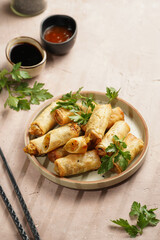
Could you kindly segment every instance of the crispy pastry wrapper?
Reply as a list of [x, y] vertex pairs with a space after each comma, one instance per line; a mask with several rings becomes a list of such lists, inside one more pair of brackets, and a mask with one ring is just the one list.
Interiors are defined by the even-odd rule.
[[108, 125], [109, 119], [111, 115], [112, 109], [110, 104], [98, 104], [100, 105], [96, 105], [88, 122], [86, 126], [85, 136], [88, 137], [90, 137], [96, 144], [101, 141], [104, 135], [106, 129]]
[[106, 155], [106, 151], [105, 150], [110, 144], [111, 143], [113, 142], [113, 136], [116, 135], [120, 138], [118, 139], [124, 139], [122, 138], [126, 137], [130, 130], [130, 128], [128, 124], [124, 121], [117, 121], [108, 131], [105, 135], [102, 140], [96, 147], [96, 149], [99, 155], [102, 156]]
[[57, 109], [54, 111], [54, 118], [56, 122], [60, 125], [64, 125], [71, 122], [71, 118], [70, 120], [69, 116], [72, 116], [74, 113], [69, 110], [61, 108]]
[[54, 107], [56, 106], [56, 102], [54, 102], [48, 106], [45, 110], [41, 112], [39, 116], [32, 122], [30, 127], [29, 130], [30, 135], [38, 136], [42, 136], [43, 135], [53, 128], [56, 124], [56, 122], [53, 116], [53, 112], [51, 112]]
[[44, 134], [43, 136], [36, 138], [32, 140], [31, 139], [29, 143], [26, 147], [25, 145], [24, 152], [25, 152], [32, 155], [36, 155], [35, 156], [44, 154], [43, 146], [43, 142], [45, 135]]
[[47, 154], [48, 157], [50, 161], [54, 162], [56, 159], [64, 157], [69, 154], [64, 148], [63, 146], [58, 148], [54, 150], [53, 150]]
[[111, 128], [114, 124], [116, 122], [122, 120], [124, 120], [124, 113], [120, 107], [115, 107], [117, 108], [113, 108], [112, 111], [108, 124], [107, 129]]
[[64, 145], [67, 141], [74, 137], [78, 137], [80, 133], [80, 127], [75, 123], [71, 123], [67, 124], [58, 128], [52, 130], [45, 135], [43, 142], [43, 148], [45, 152], [46, 153], [47, 153], [59, 147]]
[[[134, 159], [142, 150], [144, 146], [144, 144], [143, 140], [138, 138], [133, 135], [134, 134], [129, 133], [125, 139], [124, 138], [124, 142], [127, 144], [127, 148], [124, 149], [124, 151], [129, 151], [131, 155], [131, 159], [128, 162], [129, 165]], [[123, 171], [121, 167], [118, 162], [113, 164], [115, 165], [114, 166], [113, 171], [119, 173], [121, 173]]]
[[71, 123], [69, 124], [68, 124], [52, 130], [40, 137], [34, 139], [29, 142], [29, 143], [24, 149], [25, 152], [30, 154], [33, 155], [40, 155], [45, 154], [59, 147], [64, 145], [70, 138], [79, 136], [80, 131], [80, 127], [76, 124], [75, 123]]
[[60, 158], [58, 159], [54, 162], [55, 166], [54, 170], [60, 177], [69, 176], [86, 172], [92, 170], [96, 170], [100, 167], [101, 163], [100, 158], [97, 153], [96, 150], [91, 150], [93, 151], [89, 151], [83, 154], [70, 154], [63, 158]]
[[[107, 129], [111, 128], [114, 124], [116, 122], [122, 120], [124, 120], [124, 113], [120, 107], [115, 107], [117, 108], [113, 108], [112, 111], [111, 116], [110, 116], [108, 124]], [[81, 127], [84, 132], [86, 131], [87, 124], [83, 125], [81, 126], [83, 127]]]
[[72, 153], [85, 153], [87, 150], [89, 142], [90, 142], [90, 138], [89, 137], [81, 136], [80, 137], [72, 138], [65, 144], [64, 148], [67, 152]]

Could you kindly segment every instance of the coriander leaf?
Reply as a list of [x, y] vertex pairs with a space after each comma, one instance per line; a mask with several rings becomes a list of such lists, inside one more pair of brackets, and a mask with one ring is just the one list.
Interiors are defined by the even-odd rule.
[[129, 151], [125, 151], [124, 153], [124, 151], [120, 151], [122, 155], [127, 161], [127, 163], [129, 159], [130, 160], [131, 159], [131, 155]]
[[79, 114], [75, 113], [74, 114], [73, 116], [69, 116], [69, 118], [75, 122], [80, 123], [81, 121], [82, 120], [83, 120], [81, 116]]
[[102, 157], [101, 160], [102, 162], [100, 168], [98, 170], [98, 174], [102, 174], [107, 172], [108, 171], [113, 168], [114, 164], [113, 166], [113, 161], [112, 157], [110, 157], [106, 155], [107, 156]]
[[124, 171], [128, 166], [128, 160], [126, 158], [125, 159], [123, 155], [119, 153], [119, 159], [117, 161], [119, 166], [121, 167], [122, 171]]
[[88, 96], [90, 97], [84, 97], [86, 98], [82, 100], [82, 105], [86, 107], [88, 111], [89, 106], [91, 109], [91, 111], [93, 111], [95, 107], [95, 103], [93, 97], [93, 95]]
[[20, 68], [21, 64], [21, 62], [14, 64], [13, 67], [12, 72], [16, 71]]
[[29, 75], [28, 73], [24, 71], [19, 69], [21, 65], [21, 63], [16, 63], [18, 64], [13, 65], [12, 71], [10, 73], [8, 70], [4, 69], [0, 72], [0, 92], [1, 92], [3, 88], [7, 90], [9, 95], [4, 105], [4, 107], [8, 106], [12, 109], [17, 111], [22, 110], [29, 110], [30, 108], [30, 104], [39, 104], [40, 102], [50, 98], [54, 96], [45, 89], [42, 89], [44, 85], [43, 83], [39, 83], [35, 82], [33, 87], [31, 89], [28, 85], [28, 83], [23, 81], [23, 79], [27, 79], [31, 77]]
[[[106, 153], [106, 157], [105, 161], [108, 161], [105, 163], [101, 164], [99, 173], [101, 173], [106, 171], [111, 170], [111, 165], [113, 168], [115, 162], [116, 163], [120, 166], [120, 167], [123, 172], [128, 166], [128, 160], [132, 159], [131, 158], [131, 155], [129, 151], [125, 151], [124, 153], [123, 149], [127, 147], [126, 143], [121, 140], [115, 135], [114, 134], [113, 139], [114, 143], [110, 143], [110, 145], [105, 149]], [[108, 167], [108, 163], [110, 163], [110, 167]], [[101, 161], [103, 159], [102, 157]], [[112, 166], [111, 164], [112, 161]], [[108, 155], [110, 156], [107, 156]]]
[[37, 104], [37, 106], [40, 102], [41, 101], [46, 101], [44, 100], [49, 99], [54, 96], [48, 92], [49, 91], [45, 89], [41, 89], [44, 85], [43, 83], [39, 83], [35, 82], [33, 87], [34, 88], [30, 89], [31, 97], [31, 101], [30, 99], [31, 104]]
[[129, 212], [130, 217], [131, 216], [139, 216], [141, 211], [141, 207], [140, 203], [139, 203], [135, 201], [132, 203], [130, 214]]
[[130, 216], [134, 216], [137, 217], [137, 225], [130, 225], [127, 220], [121, 219], [112, 221], [112, 222], [117, 224], [124, 228], [129, 234], [132, 237], [136, 237], [138, 233], [139, 234], [141, 235], [143, 233], [143, 229], [149, 225], [154, 226], [156, 226], [160, 221], [159, 219], [156, 219], [156, 216], [154, 212], [157, 209], [150, 209], [148, 210], [146, 205], [142, 206], [141, 205], [141, 204], [135, 201], [132, 204], [130, 213], [129, 214]]
[[138, 220], [137, 225], [142, 229], [146, 227], [149, 223], [149, 219], [147, 218], [146, 217], [143, 213], [141, 213], [138, 218]]
[[[56, 102], [56, 108], [55, 106], [52, 110], [52, 112], [59, 108], [62, 108], [70, 110], [74, 114], [71, 116], [68, 117], [73, 121], [76, 122], [81, 125], [85, 125], [88, 121], [90, 117], [95, 106], [94, 99], [93, 101], [93, 96], [91, 95], [88, 97], [82, 96], [80, 93], [82, 89], [82, 88], [83, 87], [79, 88], [77, 92], [73, 94], [72, 91], [62, 96], [61, 100]], [[84, 107], [85, 105], [85, 110], [81, 107], [78, 105], [77, 101], [81, 102]], [[89, 108], [89, 112], [88, 110]]]
[[18, 70], [14, 71], [13, 71], [9, 74], [11, 74], [12, 78], [13, 79], [18, 82], [20, 82], [22, 78]]
[[71, 90], [69, 93], [68, 93], [62, 96], [61, 100], [67, 100], [71, 98], [73, 98], [77, 100], [81, 98], [80, 91], [81, 91], [83, 87], [79, 88], [77, 92], [74, 94], [73, 95]]
[[108, 88], [107, 86], [106, 91], [106, 95], [109, 100], [108, 103], [110, 103], [113, 99], [117, 98], [118, 94], [120, 90], [120, 88], [117, 92], [115, 88], [112, 87]]
[[83, 113], [79, 114], [75, 112], [74, 111], [74, 115], [73, 116], [69, 116], [69, 117], [72, 121], [76, 122], [81, 125], [85, 125], [88, 121], [91, 115], [91, 113]]
[[112, 222], [124, 228], [127, 233], [132, 237], [136, 237], [139, 232], [139, 229], [134, 225], [130, 225], [127, 220], [125, 220], [121, 218], [118, 220], [111, 220]]
[[117, 149], [115, 144], [111, 143], [110, 144], [105, 150], [107, 153], [113, 153], [117, 152]]
[[1, 91], [5, 86], [6, 88], [6, 84], [8, 79], [6, 76], [8, 74], [8, 70], [6, 69], [2, 69], [4, 70], [0, 71], [0, 93]]
[[26, 99], [21, 99], [23, 100], [19, 100], [18, 105], [18, 109], [21, 110], [30, 110], [30, 104], [28, 100]]
[[149, 221], [149, 224], [153, 226], [156, 226], [160, 221], [160, 220], [155, 218], [151, 218]]
[[10, 95], [9, 96], [6, 101], [4, 106], [6, 107], [7, 105], [12, 108], [17, 108], [19, 100], [18, 98]]
[[28, 73], [28, 72], [20, 70], [19, 72], [19, 76], [20, 74], [21, 78], [26, 79], [32, 78], [31, 77]]
[[123, 140], [122, 138], [122, 140], [117, 137], [119, 136], [115, 135], [113, 137], [113, 142], [114, 140], [115, 144], [121, 148], [126, 148], [127, 146], [127, 145]]

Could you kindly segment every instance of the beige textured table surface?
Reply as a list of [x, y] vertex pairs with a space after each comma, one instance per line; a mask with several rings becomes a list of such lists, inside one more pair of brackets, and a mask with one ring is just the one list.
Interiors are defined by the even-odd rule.
[[[24, 143], [24, 131], [29, 119], [38, 106], [32, 106], [30, 111], [16, 112], [3, 106], [7, 95], [5, 91], [1, 92], [0, 101], [0, 145], [3, 150], [23, 195], [27, 205], [36, 225], [42, 240], [113, 240], [130, 239], [126, 232], [112, 224], [110, 219], [124, 218], [130, 220], [128, 213], [133, 201], [137, 201], [144, 205], [145, 204], [150, 208], [159, 208], [156, 213], [160, 219], [160, 141], [159, 137], [160, 129], [159, 121], [160, 101], [159, 93], [160, 89], [160, 1], [146, 0], [136, 0], [132, 1], [122, 0], [91, 0], [53, 0], [48, 0], [48, 5], [46, 11], [39, 15], [31, 18], [22, 18], [13, 14], [9, 7], [10, 0], [1, 0], [0, 7], [0, 69], [6, 67], [5, 48], [8, 41], [14, 37], [24, 35], [32, 37], [40, 41], [40, 23], [47, 16], [54, 14], [65, 14], [73, 16], [76, 20], [78, 25], [78, 32], [76, 44], [68, 55], [59, 57], [48, 54], [47, 64], [43, 73], [35, 79], [30, 81], [31, 86], [35, 80], [45, 83], [45, 87], [55, 96], [77, 89], [82, 86], [87, 90], [105, 91], [106, 86], [112, 86], [117, 89], [121, 88], [119, 96], [132, 104], [142, 114], [148, 125], [150, 135], [149, 148], [144, 164], [134, 175], [124, 182], [111, 188], [94, 191], [82, 191], [69, 189], [55, 184], [44, 178], [31, 163], [23, 151]], [[0, 161], [0, 181], [19, 218], [23, 224], [29, 236], [32, 236], [16, 197], [2, 161]], [[20, 238], [4, 204], [0, 198], [0, 240], [15, 240]], [[143, 235], [136, 239], [155, 240], [160, 239], [160, 224], [153, 228], [149, 227], [145, 229]]]

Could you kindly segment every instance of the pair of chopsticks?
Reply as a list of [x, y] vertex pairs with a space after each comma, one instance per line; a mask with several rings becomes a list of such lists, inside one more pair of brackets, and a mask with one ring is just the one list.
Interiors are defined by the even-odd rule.
[[[14, 177], [11, 170], [3, 153], [1, 147], [0, 150], [0, 155], [6, 168], [10, 179], [15, 191], [22, 208], [25, 215], [28, 223], [33, 235], [35, 240], [40, 240], [40, 237], [38, 233], [32, 218], [29, 212], [25, 202], [21, 193]], [[26, 233], [21, 224], [7, 197], [1, 185], [0, 188], [0, 194], [11, 216], [15, 224], [20, 235], [23, 240], [29, 240], [29, 238]]]

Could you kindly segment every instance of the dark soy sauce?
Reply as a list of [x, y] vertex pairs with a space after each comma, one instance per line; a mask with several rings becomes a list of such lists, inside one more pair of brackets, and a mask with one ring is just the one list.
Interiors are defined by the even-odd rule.
[[21, 62], [21, 65], [24, 66], [32, 66], [37, 64], [43, 60], [41, 59], [43, 59], [41, 54], [37, 47], [36, 47], [31, 44], [27, 43], [18, 43], [18, 44], [14, 46], [11, 50], [10, 57], [11, 61], [16, 64], [16, 63]]

